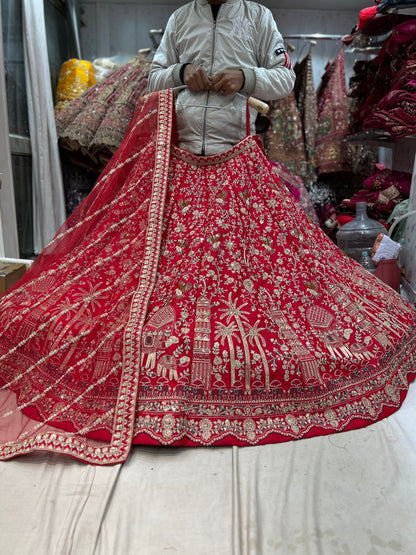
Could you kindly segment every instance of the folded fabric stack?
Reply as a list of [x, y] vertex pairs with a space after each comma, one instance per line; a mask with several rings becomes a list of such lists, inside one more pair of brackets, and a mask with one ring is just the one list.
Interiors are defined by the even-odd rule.
[[[350, 114], [349, 133], [359, 133], [362, 129], [362, 123], [363, 119], [362, 114], [367, 100], [379, 90], [374, 88], [374, 81], [379, 68], [372, 60], [358, 60], [354, 62], [352, 78], [350, 78], [348, 96], [351, 100], [350, 105]], [[386, 84], [384, 89], [388, 90], [388, 84]], [[373, 103], [374, 99], [369, 102]]]
[[73, 58], [64, 62], [61, 67], [56, 92], [55, 112], [59, 112], [63, 108], [86, 91], [91, 87], [96, 84], [96, 78], [94, 68], [92, 63], [86, 60], [81, 60]]
[[363, 128], [363, 122], [369, 114], [374, 110], [374, 106], [388, 93], [391, 87], [391, 69], [389, 60], [385, 59], [381, 61], [378, 58], [374, 60], [362, 61], [356, 62], [354, 68], [356, 71], [350, 82], [350, 89], [348, 94], [352, 99], [350, 110], [350, 116], [349, 133], [360, 132]]
[[[357, 76], [352, 79], [351, 88], [349, 94], [354, 100], [351, 115], [350, 132], [357, 132], [362, 122], [362, 129], [382, 128], [394, 138], [399, 138], [416, 133], [416, 20], [412, 19], [395, 26], [391, 34], [384, 42], [380, 52], [375, 60], [356, 64]], [[366, 79], [358, 86], [358, 79], [366, 73]]]
[[415, 104], [415, 69], [416, 51], [416, 19], [411, 18], [394, 27], [391, 33], [384, 42], [378, 56], [372, 60], [360, 60], [355, 63], [353, 76], [350, 81], [348, 96], [352, 99], [351, 103], [349, 133], [356, 133], [362, 130], [380, 128], [390, 133], [392, 137], [397, 138], [413, 134], [416, 123]]
[[344, 199], [337, 208], [337, 212], [340, 216], [347, 215], [354, 215], [357, 202], [367, 202], [368, 215], [372, 218], [382, 222], [386, 222], [396, 206], [404, 200], [409, 198], [412, 175], [409, 173], [386, 169], [378, 170], [364, 181], [363, 188], [358, 191], [349, 199]]
[[381, 128], [385, 130], [393, 137], [397, 139], [408, 135], [412, 135], [416, 133], [416, 43], [411, 43], [407, 51], [409, 59], [402, 64], [391, 83], [391, 89], [369, 112], [363, 123], [363, 129], [377, 128]]
[[93, 86], [72, 101], [56, 114], [56, 125], [59, 144], [66, 159], [70, 160], [75, 165], [100, 173], [119, 147], [126, 132], [138, 100], [146, 91], [148, 76], [151, 60], [139, 54], [134, 59], [110, 73], [105, 80]]

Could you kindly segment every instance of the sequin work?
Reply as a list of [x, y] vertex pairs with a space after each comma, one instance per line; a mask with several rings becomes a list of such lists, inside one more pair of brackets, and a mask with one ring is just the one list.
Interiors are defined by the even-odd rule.
[[415, 311], [398, 295], [344, 255], [311, 220], [279, 181], [258, 140], [250, 136], [219, 156], [195, 156], [171, 144], [174, 128], [173, 96], [170, 90], [143, 97], [122, 146], [96, 186], [25, 279], [2, 300], [0, 354], [2, 385], [1, 458], [40, 449], [66, 453], [91, 463], [108, 464], [125, 461], [132, 444], [195, 445], [250, 445], [295, 439], [363, 427], [397, 410], [415, 373]]

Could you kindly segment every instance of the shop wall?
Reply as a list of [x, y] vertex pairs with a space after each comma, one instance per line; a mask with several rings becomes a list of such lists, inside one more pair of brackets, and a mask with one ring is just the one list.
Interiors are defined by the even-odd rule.
[[[150, 29], [164, 28], [171, 13], [183, 3], [173, 1], [145, 3], [129, 0], [114, 1], [84, 0], [80, 3], [82, 25], [80, 33], [83, 58], [92, 60], [98, 57], [109, 57], [118, 56], [122, 63], [136, 54], [139, 49], [153, 47], [149, 33]], [[321, 33], [347, 35], [358, 21], [358, 12], [352, 11], [307, 10], [277, 9], [271, 8], [282, 35]], [[341, 47], [341, 41], [319, 40], [313, 48], [313, 62], [315, 86], [318, 86], [327, 62], [337, 54]], [[307, 40], [288, 40], [296, 49], [291, 55], [293, 62], [304, 57], [311, 46]], [[347, 79], [348, 81], [355, 54], [347, 51], [345, 56]]]

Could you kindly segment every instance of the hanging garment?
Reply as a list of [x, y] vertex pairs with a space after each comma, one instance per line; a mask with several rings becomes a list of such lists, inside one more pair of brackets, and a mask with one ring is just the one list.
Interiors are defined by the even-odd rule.
[[280, 183], [259, 141], [250, 135], [224, 153], [203, 158], [176, 147], [173, 94], [170, 90], [143, 96], [122, 144], [93, 190], [12, 291], [3, 297], [0, 308], [0, 395], [0, 455], [3, 459], [37, 450], [56, 451], [99, 465], [124, 462], [133, 444], [194, 445], [251, 445], [284, 441], [363, 427], [396, 411], [405, 397], [409, 382], [415, 375], [415, 311], [405, 300], [342, 253], [309, 218]]
[[268, 114], [271, 125], [264, 135], [264, 145], [267, 153], [270, 159], [286, 165], [292, 173], [299, 176], [306, 177], [307, 172], [305, 146], [302, 129], [302, 124], [296, 103], [296, 99], [294, 91], [288, 97], [276, 101], [270, 102], [270, 109]]
[[308, 181], [314, 181], [316, 177], [316, 144], [317, 122], [317, 100], [313, 77], [312, 58], [311, 51], [301, 62], [295, 64], [294, 70], [296, 74], [296, 78], [294, 90], [301, 120], [303, 132], [307, 163], [307, 167]]
[[75, 164], [92, 171], [101, 172], [117, 149], [121, 144], [131, 119], [138, 100], [145, 92], [151, 60], [140, 54], [132, 60], [109, 74], [107, 78], [89, 89], [83, 94], [74, 100], [56, 114], [56, 124], [60, 147], [65, 157]]
[[318, 109], [318, 128], [316, 141], [317, 163], [317, 170], [319, 175], [337, 172], [350, 172], [352, 168], [344, 140], [348, 134], [348, 121], [349, 107], [346, 94], [346, 90], [343, 49], [334, 61], [328, 65], [326, 70], [325, 85], [321, 88]]

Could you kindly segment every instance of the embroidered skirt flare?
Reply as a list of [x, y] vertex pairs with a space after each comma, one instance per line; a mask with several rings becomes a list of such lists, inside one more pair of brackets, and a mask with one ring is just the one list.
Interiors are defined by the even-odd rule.
[[175, 146], [175, 120], [173, 91], [163, 91], [142, 97], [124, 140], [95, 187], [16, 286], [0, 302], [0, 458], [5, 459], [37, 450], [60, 452], [94, 464], [113, 464], [125, 461], [133, 444], [194, 445], [250, 445], [298, 439], [363, 427], [391, 414], [399, 407], [415, 374], [415, 311], [404, 299], [343, 254], [311, 220], [282, 184], [256, 137], [248, 137], [221, 155], [198, 157]]

